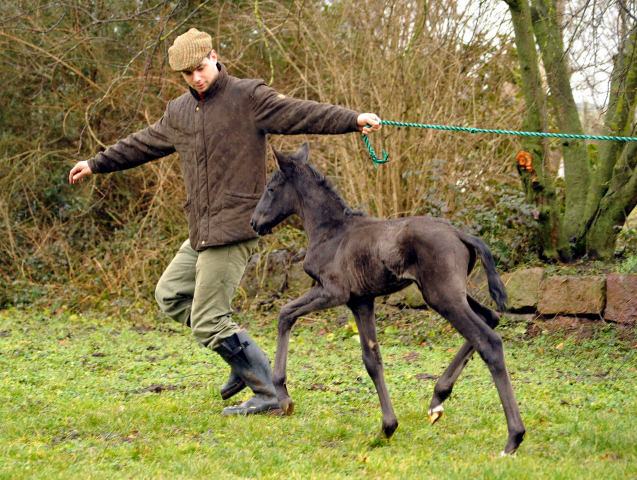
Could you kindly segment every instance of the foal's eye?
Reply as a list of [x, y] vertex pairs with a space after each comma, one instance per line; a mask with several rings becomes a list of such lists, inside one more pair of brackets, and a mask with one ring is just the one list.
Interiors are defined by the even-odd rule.
[[270, 193], [273, 193], [274, 192], [274, 188], [272, 187], [267, 187], [267, 191]]

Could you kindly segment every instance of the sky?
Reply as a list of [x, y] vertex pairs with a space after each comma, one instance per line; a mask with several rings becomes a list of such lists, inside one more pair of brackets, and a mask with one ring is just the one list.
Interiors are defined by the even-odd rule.
[[[575, 0], [565, 2], [564, 13], [565, 35], [565, 45], [568, 50], [570, 65], [573, 71], [571, 82], [576, 103], [582, 108], [585, 101], [589, 108], [603, 109], [608, 97], [612, 67], [612, 56], [616, 54], [619, 48], [616, 32], [619, 24], [619, 9], [615, 2], [604, 0]], [[509, 9], [504, 0], [460, 0], [459, 11], [467, 10], [471, 19], [467, 26], [465, 37], [467, 42], [471, 41], [474, 30], [488, 25], [488, 35], [495, 39], [503, 31], [512, 32]]]

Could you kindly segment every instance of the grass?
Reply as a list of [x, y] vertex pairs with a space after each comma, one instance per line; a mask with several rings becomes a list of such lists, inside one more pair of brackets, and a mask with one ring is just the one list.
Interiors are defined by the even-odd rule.
[[[425, 312], [384, 312], [378, 325], [389, 388], [400, 426], [390, 442], [374, 439], [380, 427], [380, 410], [375, 390], [361, 363], [359, 347], [349, 325], [346, 310], [338, 309], [304, 320], [295, 328], [289, 363], [289, 389], [297, 407], [292, 417], [224, 418], [219, 414], [224, 405], [217, 391], [229, 371], [219, 358], [197, 345], [188, 331], [179, 325], [152, 320], [136, 326], [121, 319], [93, 319], [74, 315], [0, 311], [0, 467], [0, 478], [283, 478], [637, 478], [637, 348], [634, 329], [620, 329], [600, 322], [568, 332], [550, 329], [550, 324], [528, 325], [506, 318], [502, 329], [509, 368], [528, 434], [516, 457], [502, 459], [499, 455], [506, 441], [506, 425], [499, 399], [486, 369], [479, 359], [470, 362], [446, 404], [445, 415], [434, 427], [428, 424], [426, 412], [435, 380], [417, 378], [418, 374], [440, 375], [462, 341], [440, 318]], [[273, 358], [275, 336], [273, 311], [237, 315]], [[167, 389], [159, 393], [144, 390], [155, 384]]]

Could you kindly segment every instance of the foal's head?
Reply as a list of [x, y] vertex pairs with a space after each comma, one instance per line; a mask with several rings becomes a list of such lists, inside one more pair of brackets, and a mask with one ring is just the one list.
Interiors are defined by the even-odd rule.
[[276, 169], [269, 178], [264, 192], [252, 216], [251, 223], [254, 230], [261, 235], [269, 233], [271, 229], [292, 214], [297, 213], [298, 195], [294, 180], [297, 175], [297, 170], [308, 164], [309, 148], [308, 142], [304, 142], [296, 153], [287, 156], [272, 148], [275, 156]]
[[288, 156], [281, 153], [273, 148], [277, 167], [266, 184], [266, 188], [256, 208], [251, 220], [251, 224], [254, 230], [261, 235], [265, 235], [275, 226], [294, 213], [301, 214], [302, 204], [305, 208], [322, 209], [322, 214], [331, 215], [327, 204], [334, 205], [333, 210], [338, 210], [346, 215], [355, 215], [325, 177], [308, 163], [309, 145], [305, 141], [296, 153]]

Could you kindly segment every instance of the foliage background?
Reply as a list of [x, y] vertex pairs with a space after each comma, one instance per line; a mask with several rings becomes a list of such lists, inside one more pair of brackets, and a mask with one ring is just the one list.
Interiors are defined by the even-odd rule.
[[[80, 186], [68, 185], [67, 174], [72, 165], [161, 117], [167, 101], [186, 92], [184, 81], [167, 67], [167, 50], [176, 36], [193, 26], [210, 33], [223, 64], [236, 77], [272, 79], [272, 86], [286, 95], [342, 105], [356, 110], [377, 112], [384, 119], [519, 130], [526, 109], [521, 97], [519, 69], [510, 25], [483, 2], [376, 0], [355, 2], [291, 1], [275, 2], [227, 1], [74, 1], [7, 1], [0, 6], [0, 132], [0, 307], [37, 303], [82, 310], [103, 303], [117, 313], [145, 310], [159, 275], [188, 233], [181, 209], [185, 196], [177, 155], [126, 172], [95, 176]], [[387, 149], [392, 162], [374, 169], [359, 136], [309, 137], [312, 161], [331, 177], [349, 204], [384, 218], [414, 214], [442, 216], [488, 241], [502, 269], [533, 258], [536, 252], [534, 207], [525, 204], [512, 156], [517, 147], [514, 137], [459, 134], [387, 127], [371, 138], [376, 150]], [[303, 138], [275, 137], [270, 141], [284, 151], [295, 150]], [[278, 237], [263, 242], [287, 242]]]

